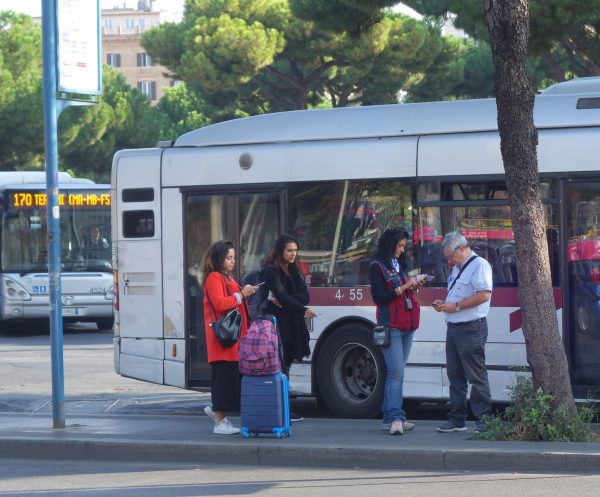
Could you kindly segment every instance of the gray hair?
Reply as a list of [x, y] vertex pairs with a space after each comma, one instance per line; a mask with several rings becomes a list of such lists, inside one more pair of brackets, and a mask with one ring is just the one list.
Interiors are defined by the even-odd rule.
[[455, 250], [460, 246], [467, 247], [468, 243], [467, 239], [461, 234], [457, 232], [450, 232], [445, 235], [443, 240], [441, 246], [442, 251], [446, 249]]

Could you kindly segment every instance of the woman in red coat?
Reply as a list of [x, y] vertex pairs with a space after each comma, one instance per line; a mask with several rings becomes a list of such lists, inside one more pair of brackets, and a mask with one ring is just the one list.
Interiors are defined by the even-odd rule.
[[232, 243], [228, 241], [218, 241], [209, 248], [203, 262], [202, 268], [204, 295], [203, 305], [204, 309], [204, 321], [208, 360], [212, 368], [211, 395], [212, 406], [206, 406], [205, 412], [215, 423], [214, 434], [235, 434], [239, 432], [225, 416], [225, 411], [233, 411], [238, 412], [240, 408], [240, 376], [238, 362], [238, 342], [229, 348], [223, 347], [216, 338], [209, 323], [217, 320], [236, 306], [242, 317], [242, 336], [247, 332], [248, 320], [245, 299], [256, 292], [256, 287], [251, 285], [245, 285], [243, 289], [233, 278], [232, 274], [235, 263], [235, 251]]

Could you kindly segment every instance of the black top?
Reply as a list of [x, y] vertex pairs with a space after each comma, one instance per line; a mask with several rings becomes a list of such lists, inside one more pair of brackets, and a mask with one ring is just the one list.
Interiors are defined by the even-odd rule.
[[[371, 263], [369, 270], [369, 277], [371, 288], [371, 292], [373, 300], [377, 306], [382, 306], [387, 304], [396, 298], [397, 296], [394, 289], [389, 289], [381, 268], [377, 263]], [[380, 260], [379, 262], [385, 267], [385, 265]]]
[[308, 290], [301, 274], [292, 272], [288, 275], [282, 270], [274, 266], [266, 266], [263, 273], [265, 285], [273, 294], [282, 307], [278, 307], [269, 301], [266, 308], [266, 312], [276, 317], [281, 340], [289, 355], [283, 360], [289, 364], [296, 360], [301, 361], [303, 357], [310, 355], [309, 342], [310, 338], [304, 317], [309, 299]]

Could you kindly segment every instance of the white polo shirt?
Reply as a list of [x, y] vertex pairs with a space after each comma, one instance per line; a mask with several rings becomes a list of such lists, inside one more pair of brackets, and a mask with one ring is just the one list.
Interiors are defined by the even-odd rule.
[[[446, 297], [446, 302], [460, 302], [470, 297], [480, 291], [492, 291], [493, 283], [492, 269], [488, 261], [481, 257], [475, 257], [464, 270], [455, 284]], [[475, 307], [446, 314], [446, 321], [454, 323], [466, 322], [486, 317], [489, 311], [491, 299]], [[459, 267], [455, 266], [449, 276], [447, 288], [449, 289], [460, 271]], [[476, 254], [472, 250], [470, 258], [473, 258]]]

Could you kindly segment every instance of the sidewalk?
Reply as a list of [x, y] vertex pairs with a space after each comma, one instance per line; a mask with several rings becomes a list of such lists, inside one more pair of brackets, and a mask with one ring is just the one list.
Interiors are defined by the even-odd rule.
[[[292, 425], [292, 437], [278, 440], [268, 435], [247, 439], [238, 435], [230, 436], [213, 435], [211, 422], [206, 416], [140, 415], [85, 415], [67, 416], [65, 430], [54, 430], [52, 416], [47, 414], [0, 413], [0, 458], [153, 461], [196, 463], [249, 464], [350, 468], [357, 467], [367, 468], [445, 471], [458, 470], [505, 472], [580, 473], [585, 472], [600, 473], [600, 444], [570, 443], [494, 442], [470, 440], [475, 423], [469, 422], [467, 432], [444, 434], [434, 431], [440, 421], [417, 421], [415, 429], [400, 436], [391, 436], [382, 429], [379, 420], [308, 419]], [[231, 418], [235, 425], [239, 427], [239, 418]]]

